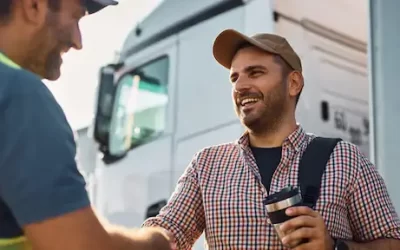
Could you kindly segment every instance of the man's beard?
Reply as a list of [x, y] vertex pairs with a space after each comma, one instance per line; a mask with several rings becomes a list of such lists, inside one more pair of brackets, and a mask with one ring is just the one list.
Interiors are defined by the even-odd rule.
[[58, 26], [59, 24], [58, 16], [53, 13], [49, 13], [47, 17], [46, 23], [40, 31], [38, 31], [33, 40], [35, 42], [31, 49], [30, 54], [26, 63], [26, 68], [28, 69], [42, 78], [52, 80], [56, 80], [59, 76], [59, 72], [61, 64], [61, 60], [60, 53], [61, 49], [59, 45], [56, 44], [59, 44], [63, 34]]
[[62, 51], [64, 45], [69, 37], [68, 36], [68, 29], [63, 29], [60, 25], [60, 18], [59, 13], [55, 12], [49, 12], [47, 19], [48, 27], [48, 33], [47, 33], [49, 37], [53, 37], [55, 42], [58, 46], [52, 46], [52, 48], [47, 54], [44, 67], [46, 75], [46, 79], [53, 80], [57, 80], [60, 76], [60, 70], [62, 61], [60, 52]]
[[286, 101], [283, 88], [275, 90], [267, 95], [262, 96], [258, 102], [263, 102], [256, 104], [261, 106], [257, 107], [248, 114], [244, 114], [241, 110], [241, 106], [236, 104], [236, 112], [242, 123], [249, 131], [255, 134], [267, 134], [273, 132], [277, 130], [281, 124], [285, 114], [286, 110]]

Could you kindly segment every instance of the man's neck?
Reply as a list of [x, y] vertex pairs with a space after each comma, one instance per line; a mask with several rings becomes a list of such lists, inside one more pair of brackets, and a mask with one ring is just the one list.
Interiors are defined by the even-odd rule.
[[15, 63], [19, 65], [23, 65], [27, 54], [26, 52], [28, 52], [23, 48], [27, 48], [27, 41], [20, 39], [17, 33], [12, 31], [8, 28], [0, 28], [0, 32], [5, 39], [0, 39], [0, 52], [2, 53]]
[[295, 119], [291, 120], [293, 121], [287, 122], [283, 122], [278, 126], [276, 130], [271, 131], [267, 131], [264, 133], [257, 133], [249, 132], [249, 136], [250, 144], [254, 147], [259, 147], [266, 148], [277, 147], [282, 146], [284, 140], [292, 133], [296, 130], [298, 126], [297, 125]]

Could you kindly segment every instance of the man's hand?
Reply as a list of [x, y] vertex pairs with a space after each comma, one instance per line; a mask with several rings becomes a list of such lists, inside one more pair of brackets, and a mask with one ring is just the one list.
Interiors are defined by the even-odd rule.
[[[282, 224], [280, 228], [286, 235], [282, 240], [283, 244], [288, 247], [295, 250], [333, 250], [334, 242], [327, 230], [323, 219], [321, 215], [317, 212], [308, 207], [302, 206], [304, 207], [293, 207], [286, 210], [286, 214], [289, 216], [298, 216], [291, 219]], [[309, 240], [305, 243], [301, 244], [297, 246], [294, 244], [304, 239]]]
[[170, 242], [171, 250], [178, 250], [175, 240], [174, 236], [173, 235], [170, 231], [164, 229], [164, 233], [165, 233], [169, 242]]
[[118, 225], [114, 225], [110, 223], [107, 219], [96, 213], [97, 217], [103, 226], [107, 231], [111, 237], [117, 249], [129, 249], [128, 246], [134, 245], [137, 249], [148, 250], [160, 249], [177, 250], [173, 235], [168, 231], [160, 227], [153, 227], [136, 229], [136, 228], [131, 229]]
[[173, 238], [172, 234], [168, 231], [162, 228], [154, 227], [151, 227], [147, 228], [142, 228], [137, 231], [138, 235], [138, 237], [142, 239], [145, 244], [143, 245], [147, 246], [143, 249], [155, 249], [164, 250], [162, 249], [169, 250], [173, 250], [177, 249], [175, 244]]

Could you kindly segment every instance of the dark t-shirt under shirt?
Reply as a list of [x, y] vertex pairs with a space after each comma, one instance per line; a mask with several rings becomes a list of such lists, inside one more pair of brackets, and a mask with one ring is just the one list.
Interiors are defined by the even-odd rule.
[[282, 151], [282, 147], [266, 148], [251, 147], [251, 149], [257, 164], [260, 174], [261, 174], [262, 182], [269, 194], [272, 177], [280, 162], [281, 158]]

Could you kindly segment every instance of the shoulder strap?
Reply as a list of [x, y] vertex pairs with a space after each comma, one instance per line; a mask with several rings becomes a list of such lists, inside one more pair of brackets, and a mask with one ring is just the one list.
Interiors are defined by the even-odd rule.
[[309, 144], [300, 161], [299, 170], [299, 182], [304, 205], [314, 208], [319, 197], [320, 193], [320, 188], [323, 174], [325, 170], [328, 161], [332, 153], [338, 142], [339, 142], [343, 139], [335, 138], [315, 137]]

